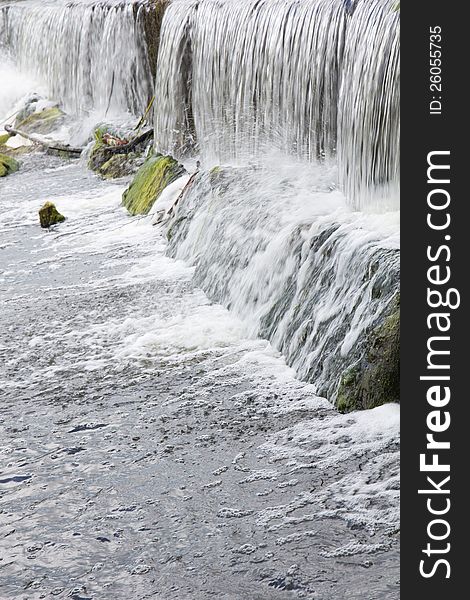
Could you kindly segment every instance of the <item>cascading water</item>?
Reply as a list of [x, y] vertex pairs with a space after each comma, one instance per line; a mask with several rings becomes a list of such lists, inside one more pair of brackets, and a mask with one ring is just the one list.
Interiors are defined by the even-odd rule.
[[250, 335], [267, 338], [279, 349], [301, 378], [312, 382], [319, 393], [335, 402], [342, 375], [359, 364], [367, 352], [368, 336], [394, 309], [399, 287], [399, 258], [398, 213], [374, 214], [352, 213], [344, 204], [343, 195], [328, 190], [328, 176], [319, 169], [306, 169], [304, 164], [277, 164], [277, 169], [222, 168], [198, 176], [170, 224], [169, 233], [171, 254], [196, 266], [196, 282], [215, 300], [227, 306], [249, 324]]
[[200, 152], [211, 159], [226, 160], [251, 158], [274, 146], [285, 152], [309, 159], [338, 158], [341, 186], [356, 208], [365, 204], [369, 189], [383, 187], [381, 195], [388, 198], [396, 189], [398, 178], [399, 144], [399, 62], [398, 15], [391, 0], [359, 0], [355, 2], [340, 0], [315, 0], [307, 3], [294, 0], [239, 0], [175, 0], [168, 9], [164, 21], [155, 96], [160, 99], [156, 116], [157, 147], [164, 151], [185, 152], [195, 136]]
[[[396, 184], [397, 136], [397, 17], [386, 0], [173, 0], [166, 14], [158, 65], [154, 61], [164, 0], [0, 1], [0, 46], [7, 51], [0, 62], [0, 124], [35, 104], [33, 116], [53, 107], [61, 116], [46, 136], [67, 141], [75, 125], [87, 141], [91, 126], [104, 117], [111, 133], [123, 123], [130, 132], [146, 106], [152, 87], [150, 72], [158, 72], [156, 143], [161, 149], [199, 147], [203, 167], [168, 185], [147, 216], [129, 217], [121, 203], [129, 179], [101, 180], [79, 160], [68, 160], [25, 145], [23, 136], [0, 135], [0, 387], [0, 534], [3, 550], [1, 599], [62, 598], [211, 600], [221, 598], [272, 600], [398, 598], [399, 412], [397, 405], [375, 406], [396, 398], [378, 377], [371, 387], [381, 396], [349, 403], [343, 416], [320, 393], [334, 403], [346, 373], [348, 382], [372, 362], [370, 337], [398, 311], [398, 211], [385, 212], [385, 198]], [[39, 228], [38, 211], [44, 202], [53, 202], [66, 220], [44, 231]], [[143, 149], [113, 157], [136, 168], [145, 160]], [[351, 206], [369, 205], [374, 200], [381, 210], [355, 212]], [[5, 176], [4, 158], [16, 160]], [[157, 18], [146, 19], [151, 8], [160, 7]], [[141, 173], [160, 159], [153, 155]], [[75, 115], [61, 115], [54, 103]]]
[[[295, 368], [298, 376], [314, 383], [319, 392], [335, 402], [343, 381], [360, 376], [384, 323], [396, 313], [399, 296], [399, 213], [395, 211], [399, 181], [399, 16], [391, 0], [314, 0], [310, 1], [288, 0], [174, 0], [164, 19], [157, 74], [156, 148], [183, 154], [195, 145], [207, 165], [230, 163], [239, 167], [200, 173], [183, 198], [169, 225], [171, 254], [196, 266], [196, 280], [211, 297], [227, 306], [250, 324], [250, 334], [268, 338]], [[397, 400], [397, 363], [388, 373], [393, 383], [381, 397], [371, 401]]]
[[338, 162], [342, 187], [348, 197], [354, 199], [354, 205], [359, 208], [376, 196], [386, 197], [391, 196], [398, 202], [398, 193], [400, 161], [400, 110], [399, 51], [400, 45], [398, 21], [399, 15], [396, 9], [396, 3], [360, 0], [348, 23], [342, 67], [342, 80], [339, 98], [338, 119]]
[[183, 154], [192, 143], [194, 135], [199, 149], [204, 156], [221, 161], [258, 157], [268, 148], [276, 147], [285, 152], [309, 159], [327, 159], [338, 156], [340, 183], [354, 207], [361, 208], [371, 195], [377, 200], [377, 188], [383, 188], [380, 195], [387, 198], [395, 191], [398, 183], [399, 139], [399, 61], [398, 16], [392, 0], [318, 0], [300, 2], [296, 0], [174, 0], [167, 10], [163, 25], [155, 96], [160, 99], [156, 116], [157, 148]]
[[118, 0], [95, 0], [91, 2], [80, 0], [40, 3], [33, 0], [19, 3], [10, 3], [0, 7], [0, 38], [19, 69], [47, 85], [50, 97], [59, 100], [65, 111], [79, 115], [92, 111], [102, 116], [130, 113], [141, 116], [151, 96], [153, 87], [143, 24], [146, 7], [144, 2], [125, 2]]

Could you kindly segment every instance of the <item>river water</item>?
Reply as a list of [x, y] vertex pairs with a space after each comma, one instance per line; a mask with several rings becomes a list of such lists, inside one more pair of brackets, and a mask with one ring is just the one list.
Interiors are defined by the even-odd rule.
[[[345, 416], [337, 414], [328, 402], [315, 396], [310, 385], [300, 382], [266, 341], [246, 338], [243, 324], [193, 286], [191, 268], [165, 256], [166, 241], [151, 219], [131, 219], [119, 205], [123, 185], [102, 183], [80, 165], [38, 155], [26, 159], [23, 170], [3, 181], [0, 200], [1, 254], [1, 432], [0, 517], [2, 598], [72, 597], [77, 598], [345, 598], [397, 598], [398, 408], [394, 405]], [[69, 219], [55, 231], [40, 231], [36, 210], [45, 199], [52, 199]]]
[[[131, 218], [120, 204], [127, 181], [103, 182], [80, 161], [71, 162], [37, 153], [20, 157], [21, 169], [0, 182], [0, 599], [36, 600], [44, 598], [162, 600], [283, 600], [302, 598], [313, 600], [393, 600], [398, 598], [399, 408], [395, 404], [343, 416], [315, 393], [315, 384], [303, 383], [269, 342], [256, 336], [250, 321], [207, 298], [191, 265], [168, 247], [165, 228], [154, 225], [155, 216]], [[0, 118], [11, 113], [18, 98], [38, 88], [34, 81], [5, 63], [1, 67]], [[68, 220], [47, 232], [39, 228], [37, 211], [45, 200], [52, 200]], [[175, 198], [186, 180], [178, 181], [170, 191]]]

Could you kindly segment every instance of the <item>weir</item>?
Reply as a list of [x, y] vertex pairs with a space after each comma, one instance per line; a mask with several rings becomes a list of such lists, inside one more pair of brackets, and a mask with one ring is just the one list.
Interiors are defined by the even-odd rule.
[[41, 4], [30, 0], [8, 3], [0, 10], [0, 39], [21, 70], [33, 74], [48, 84], [51, 96], [76, 115], [92, 111], [112, 121], [113, 115], [125, 112], [141, 116], [155, 88], [155, 149], [182, 158], [197, 154], [204, 166], [183, 195], [167, 224], [170, 254], [195, 266], [195, 280], [210, 297], [243, 318], [251, 335], [268, 339], [302, 379], [312, 382], [319, 393], [346, 409], [371, 406], [398, 399], [399, 227], [396, 203], [399, 180], [399, 17], [394, 0], [181, 0], [170, 1], [77, 0]]
[[144, 1], [126, 2], [121, 0], [71, 1], [39, 2], [29, 1], [0, 6], [0, 40], [4, 47], [21, 71], [31, 75], [46, 85], [50, 96], [59, 101], [65, 111], [79, 115], [90, 112], [110, 117], [129, 112], [137, 116], [142, 114], [152, 94], [153, 84], [147, 41], [145, 35], [145, 20], [149, 5]]
[[165, 12], [156, 83], [156, 137], [158, 150], [183, 155], [195, 147], [206, 158], [217, 161], [252, 160], [274, 147], [287, 154], [310, 160], [338, 160], [339, 183], [354, 208], [361, 208], [373, 197], [389, 198], [397, 193], [399, 162], [399, 15], [392, 0], [314, 0], [310, 1], [286, 0], [174, 0]]

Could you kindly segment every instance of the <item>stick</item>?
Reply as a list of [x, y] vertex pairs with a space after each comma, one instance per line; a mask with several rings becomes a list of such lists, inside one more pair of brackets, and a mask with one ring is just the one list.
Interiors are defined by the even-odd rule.
[[5, 125], [4, 128], [6, 131], [12, 135], [18, 135], [36, 144], [40, 145], [44, 147], [48, 150], [55, 151], [65, 152], [70, 154], [79, 155], [83, 152], [83, 148], [75, 148], [70, 146], [66, 144], [62, 144], [59, 142], [47, 142], [39, 139], [20, 130], [15, 129], [9, 125]]

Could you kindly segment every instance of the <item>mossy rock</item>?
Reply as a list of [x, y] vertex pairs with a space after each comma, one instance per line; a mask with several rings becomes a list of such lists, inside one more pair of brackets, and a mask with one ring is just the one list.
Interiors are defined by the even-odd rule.
[[57, 107], [50, 107], [38, 112], [34, 112], [21, 121], [16, 120], [16, 128], [24, 131], [28, 133], [46, 134], [50, 133], [56, 129], [64, 117], [64, 113]]
[[[98, 173], [105, 178], [105, 172], [113, 169], [113, 165], [117, 166], [120, 163], [124, 163], [126, 159], [122, 159], [115, 160], [115, 157], [120, 155], [113, 154], [110, 150], [116, 148], [105, 143], [104, 138], [105, 134], [119, 138], [121, 137], [121, 133], [111, 126], [103, 123], [94, 130], [94, 144], [90, 152], [88, 159], [88, 168]], [[124, 174], [130, 174], [136, 171], [132, 171], [129, 173]], [[119, 177], [123, 175], [117, 175], [115, 177]], [[109, 161], [111, 164], [106, 165]], [[113, 177], [111, 174], [109, 178]]]
[[42, 228], [48, 228], [54, 225], [65, 221], [65, 217], [58, 211], [55, 205], [51, 202], [46, 202], [39, 211], [40, 224]]
[[137, 170], [136, 161], [138, 160], [138, 156], [132, 152], [128, 154], [113, 154], [107, 161], [98, 167], [97, 171], [102, 178], [107, 179], [113, 179], [128, 176], [134, 174]]
[[123, 195], [123, 204], [128, 210], [131, 215], [148, 214], [156, 200], [158, 199], [165, 188], [186, 173], [184, 167], [180, 164], [171, 156], [151, 155], [145, 162], [139, 170], [128, 188]]
[[100, 168], [110, 159], [109, 146], [107, 146], [100, 141], [96, 140], [92, 148], [88, 158], [88, 168], [94, 171], [99, 171]]
[[19, 167], [18, 161], [12, 157], [5, 154], [0, 154], [0, 177], [6, 176], [13, 172], [18, 171]]
[[370, 332], [367, 342], [367, 350], [362, 360], [344, 372], [341, 378], [336, 400], [336, 406], [340, 412], [348, 412], [353, 410], [373, 408], [391, 402], [399, 402], [400, 396], [400, 299], [398, 294], [393, 303], [391, 311], [384, 321]]
[[0, 146], [4, 146], [8, 141], [10, 138], [11, 137], [9, 133], [4, 134], [0, 135]]

